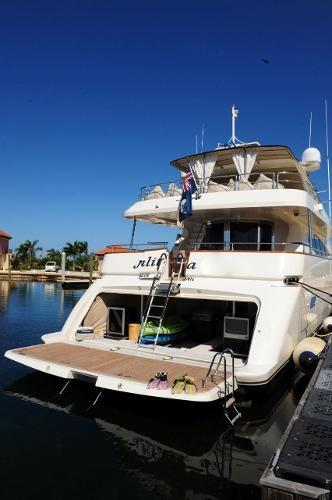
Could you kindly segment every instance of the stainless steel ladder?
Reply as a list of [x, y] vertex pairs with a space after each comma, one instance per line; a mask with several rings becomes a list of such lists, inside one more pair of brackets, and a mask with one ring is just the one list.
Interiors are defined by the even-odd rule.
[[[218, 379], [224, 383], [224, 394], [220, 393], [220, 399], [222, 399], [224, 415], [232, 426], [241, 417], [241, 413], [237, 409], [235, 405], [234, 386], [235, 388], [236, 379], [234, 371], [234, 352], [230, 349], [226, 349], [221, 352], [217, 352], [212, 359], [209, 369], [203, 383], [203, 387], [205, 387], [208, 380], [215, 383]], [[232, 379], [231, 388], [227, 378], [226, 353], [230, 355], [232, 363]], [[223, 361], [223, 374], [218, 373], [220, 367]], [[230, 408], [233, 412], [233, 418], [230, 414]], [[214, 368], [215, 362], [216, 366]]]
[[[143, 319], [140, 330], [140, 334], [138, 342], [138, 346], [144, 346], [144, 348], [151, 348], [154, 350], [157, 344], [163, 321], [170, 296], [179, 293], [179, 284], [178, 282], [182, 272], [185, 260], [181, 253], [176, 258], [175, 266], [172, 271], [170, 281], [161, 282], [161, 280], [165, 267], [164, 265], [162, 273], [158, 271], [152, 283], [145, 310], [143, 314]], [[158, 323], [155, 337], [152, 344], [143, 344], [142, 340], [144, 336], [146, 326], [149, 320]], [[162, 254], [161, 259], [165, 255], [167, 263], [167, 258], [166, 254]]]

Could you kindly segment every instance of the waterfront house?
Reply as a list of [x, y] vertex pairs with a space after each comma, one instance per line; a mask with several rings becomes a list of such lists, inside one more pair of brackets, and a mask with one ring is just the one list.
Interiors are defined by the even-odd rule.
[[98, 267], [97, 271], [100, 273], [103, 261], [105, 255], [113, 253], [123, 253], [129, 251], [124, 246], [116, 244], [112, 245], [110, 245], [102, 249], [95, 252], [95, 256], [97, 256], [98, 260]]
[[9, 257], [9, 241], [12, 237], [4, 231], [0, 230], [0, 270], [4, 270], [8, 269]]

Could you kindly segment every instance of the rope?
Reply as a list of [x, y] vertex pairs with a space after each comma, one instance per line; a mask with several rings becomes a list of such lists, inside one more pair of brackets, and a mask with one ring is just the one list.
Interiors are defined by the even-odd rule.
[[323, 293], [331, 297], [332, 297], [332, 294], [329, 293], [323, 290], [318, 289], [310, 285], [303, 283], [299, 281], [297, 282], [302, 285], [310, 288], [321, 293]]
[[330, 305], [332, 305], [332, 302], [330, 302], [312, 291], [313, 290], [315, 290], [321, 293], [323, 293], [329, 296], [330, 297], [332, 297], [332, 294], [329, 293], [306, 284], [302, 283], [303, 282], [298, 282], [302, 287], [321, 300], [329, 304]]
[[[317, 297], [321, 300], [329, 304], [330, 305], [332, 305], [332, 302], [330, 302], [317, 294], [316, 294], [311, 290], [315, 290], [321, 293], [323, 293], [329, 296], [330, 297], [332, 297], [332, 294], [328, 293], [329, 292], [324, 291], [303, 283], [299, 281], [298, 283], [302, 286], [302, 288], [308, 291], [313, 295]], [[331, 332], [324, 334], [320, 334], [316, 331], [313, 335], [321, 338], [322, 337], [326, 337], [332, 335], [332, 332]], [[323, 349], [322, 353], [324, 351]]]

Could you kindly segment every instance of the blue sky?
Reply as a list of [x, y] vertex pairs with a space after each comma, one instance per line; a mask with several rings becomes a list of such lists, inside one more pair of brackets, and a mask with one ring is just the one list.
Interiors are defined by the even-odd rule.
[[[12, 249], [26, 239], [37, 239], [43, 248], [61, 248], [67, 241], [87, 240], [91, 251], [109, 244], [130, 242], [131, 223], [123, 219], [122, 214], [137, 198], [140, 186], [178, 178], [169, 167], [170, 160], [195, 152], [195, 136], [205, 124], [205, 149], [211, 149], [230, 138], [230, 108], [235, 102], [240, 112], [237, 124], [237, 136], [242, 140], [289, 145], [299, 158], [307, 145], [309, 116], [313, 112], [312, 145], [319, 147], [325, 160], [324, 97], [328, 100], [332, 127], [331, 57], [332, 3], [326, 0], [231, 1], [221, 0], [131, 1], [82, 0], [34, 1], [1, 0], [0, 5], [0, 159], [1, 205], [0, 228], [13, 235]], [[170, 239], [174, 233], [157, 226], [138, 224], [137, 241]], [[325, 163], [321, 171], [312, 176], [319, 189], [326, 189]], [[270, 64], [261, 63], [262, 58], [269, 60]]]

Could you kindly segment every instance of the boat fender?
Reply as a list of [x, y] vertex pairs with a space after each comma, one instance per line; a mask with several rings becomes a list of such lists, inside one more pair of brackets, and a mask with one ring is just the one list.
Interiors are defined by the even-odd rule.
[[299, 342], [295, 347], [293, 354], [293, 359], [295, 364], [297, 368], [306, 373], [311, 373], [316, 367], [319, 360], [320, 355], [324, 349], [326, 344], [323, 340], [317, 337], [308, 337]]
[[331, 333], [332, 331], [332, 316], [329, 316], [325, 318], [322, 324], [322, 329], [324, 332], [325, 333]]

